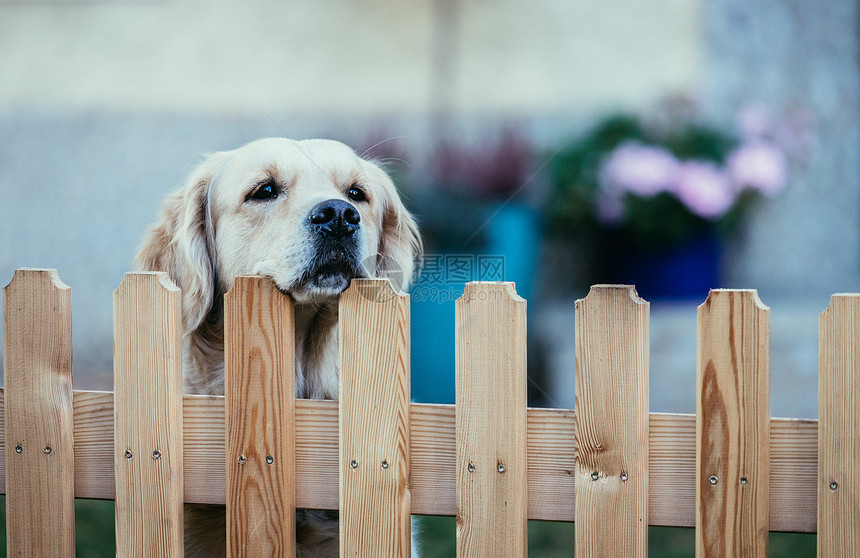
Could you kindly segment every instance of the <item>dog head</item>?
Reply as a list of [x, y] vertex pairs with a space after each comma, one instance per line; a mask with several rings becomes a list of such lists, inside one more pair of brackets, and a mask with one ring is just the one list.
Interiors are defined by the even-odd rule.
[[407, 290], [422, 246], [415, 221], [403, 205], [390, 178], [378, 166], [359, 157], [343, 143], [327, 140], [296, 141], [280, 138], [257, 140], [233, 151], [211, 154], [191, 175], [185, 184], [167, 199], [160, 221], [150, 230], [135, 260], [140, 269], [166, 271], [183, 292], [183, 315], [186, 332], [196, 329], [211, 311], [221, 293], [228, 291], [236, 277], [245, 273], [266, 276], [298, 302], [319, 302], [334, 297], [347, 288], [352, 278], [367, 277], [389, 278], [396, 289]]

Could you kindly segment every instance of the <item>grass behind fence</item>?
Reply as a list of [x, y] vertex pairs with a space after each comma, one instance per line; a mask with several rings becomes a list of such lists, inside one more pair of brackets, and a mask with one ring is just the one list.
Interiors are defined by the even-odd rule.
[[[76, 501], [76, 558], [113, 558], [115, 554], [114, 501], [80, 500]], [[571, 558], [574, 546], [574, 527], [572, 523], [561, 523], [530, 521], [528, 530], [529, 544], [529, 556], [540, 558]], [[420, 519], [421, 530], [422, 558], [454, 558], [456, 549], [455, 534], [455, 517], [431, 517], [427, 516]], [[649, 527], [649, 556], [653, 558], [694, 558], [694, 530], [685, 528]], [[812, 534], [770, 533], [768, 557], [773, 558], [814, 558], [816, 554], [816, 536]], [[0, 556], [6, 557], [5, 496], [0, 496]]]

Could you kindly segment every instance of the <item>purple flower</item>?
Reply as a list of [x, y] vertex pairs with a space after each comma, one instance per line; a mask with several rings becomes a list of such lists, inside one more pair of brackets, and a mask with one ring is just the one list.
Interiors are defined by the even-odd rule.
[[705, 219], [717, 219], [726, 213], [732, 206], [736, 198], [736, 190], [724, 171], [717, 164], [707, 161], [693, 161], [684, 161], [680, 167], [674, 193], [683, 204], [693, 213]]
[[749, 104], [741, 109], [737, 115], [737, 126], [744, 140], [757, 140], [770, 134], [773, 127], [771, 116], [765, 108], [756, 104]]
[[678, 161], [669, 151], [661, 147], [644, 145], [634, 142], [627, 142], [616, 148], [602, 166], [600, 173], [601, 188], [608, 191], [627, 192], [641, 196], [652, 196], [670, 189], [678, 169]]
[[606, 190], [602, 190], [596, 199], [596, 213], [598, 221], [609, 226], [618, 226], [623, 222], [626, 216], [626, 211], [623, 198], [621, 192]]
[[732, 180], [737, 188], [750, 188], [770, 197], [777, 195], [786, 187], [786, 162], [783, 153], [771, 144], [763, 142], [755, 142], [743, 145], [730, 154], [727, 163], [728, 170]]

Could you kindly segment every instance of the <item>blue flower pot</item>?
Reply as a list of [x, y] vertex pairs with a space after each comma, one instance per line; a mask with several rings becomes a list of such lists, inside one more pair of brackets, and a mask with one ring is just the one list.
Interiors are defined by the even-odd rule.
[[639, 296], [649, 301], [682, 300], [705, 300], [710, 289], [720, 287], [720, 275], [722, 251], [722, 245], [716, 234], [703, 234], [671, 249], [634, 250], [627, 248], [617, 250], [610, 266], [610, 278], [613, 283], [635, 284]]

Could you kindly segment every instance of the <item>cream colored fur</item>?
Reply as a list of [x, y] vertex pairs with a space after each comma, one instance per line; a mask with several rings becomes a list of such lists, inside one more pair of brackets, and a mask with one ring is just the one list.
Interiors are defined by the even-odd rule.
[[[253, 274], [270, 277], [280, 289], [294, 298], [296, 321], [296, 394], [299, 398], [338, 398], [337, 320], [337, 299], [346, 284], [317, 285], [309, 278], [321, 256], [309, 218], [310, 209], [327, 200], [342, 200], [353, 204], [361, 219], [354, 239], [360, 266], [353, 276], [388, 277], [395, 288], [407, 290], [422, 248], [415, 221], [402, 203], [390, 178], [375, 164], [359, 157], [346, 145], [330, 140], [295, 141], [281, 138], [261, 139], [232, 151], [212, 154], [192, 173], [185, 184], [167, 199], [160, 219], [149, 231], [135, 260], [140, 269], [165, 271], [181, 289], [184, 330], [184, 376], [187, 393], [224, 394], [223, 338], [223, 296], [238, 275]], [[223, 556], [225, 543], [224, 507], [186, 506], [186, 554], [187, 558]], [[299, 512], [297, 520], [298, 557], [337, 556], [337, 522], [323, 512]], [[272, 184], [279, 193], [270, 199], [256, 200], [251, 194], [263, 184]], [[352, 188], [358, 188], [365, 199], [354, 199]]]

